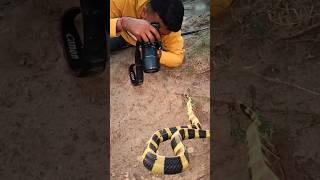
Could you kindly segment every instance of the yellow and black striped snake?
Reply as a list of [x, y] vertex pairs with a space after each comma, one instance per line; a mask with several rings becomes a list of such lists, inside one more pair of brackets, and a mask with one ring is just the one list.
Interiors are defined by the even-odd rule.
[[[147, 144], [147, 146], [142, 156], [144, 166], [155, 174], [175, 174], [180, 173], [187, 169], [189, 165], [189, 156], [187, 151], [185, 147], [182, 142], [184, 140], [198, 138], [210, 138], [210, 130], [201, 130], [201, 125], [198, 119], [195, 115], [192, 109], [191, 97], [186, 94], [187, 102], [187, 109], [189, 120], [191, 123], [190, 125], [167, 128], [162, 129], [155, 132], [150, 139]], [[174, 152], [175, 156], [162, 156], [157, 154], [157, 151], [161, 142], [171, 139], [171, 146]]]

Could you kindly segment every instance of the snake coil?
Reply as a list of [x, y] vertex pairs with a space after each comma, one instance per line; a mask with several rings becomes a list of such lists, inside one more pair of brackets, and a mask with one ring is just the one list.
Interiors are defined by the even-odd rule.
[[[185, 147], [182, 142], [183, 140], [199, 138], [210, 138], [210, 130], [202, 130], [200, 121], [195, 115], [192, 109], [191, 98], [190, 96], [186, 96], [188, 101], [187, 102], [187, 110], [189, 118], [190, 125], [167, 128], [162, 129], [155, 132], [147, 143], [147, 146], [142, 156], [144, 166], [155, 174], [177, 174], [182, 172], [188, 168], [189, 164], [189, 156], [187, 151]], [[174, 152], [175, 156], [163, 156], [156, 154], [160, 144], [161, 143], [170, 139], [171, 141], [171, 146]]]

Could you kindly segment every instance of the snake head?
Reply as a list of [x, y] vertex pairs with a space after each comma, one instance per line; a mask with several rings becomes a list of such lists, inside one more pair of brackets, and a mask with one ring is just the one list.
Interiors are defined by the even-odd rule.
[[189, 91], [187, 93], [183, 94], [184, 100], [187, 102], [191, 100], [190, 91], [190, 89], [186, 90]]

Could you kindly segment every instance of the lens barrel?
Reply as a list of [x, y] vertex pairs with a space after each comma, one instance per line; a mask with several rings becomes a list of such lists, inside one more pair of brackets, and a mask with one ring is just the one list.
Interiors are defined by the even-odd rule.
[[142, 45], [142, 54], [144, 70], [145, 73], [154, 73], [159, 71], [160, 69], [160, 63], [158, 58], [157, 51], [158, 50], [155, 44], [153, 43], [146, 43]]

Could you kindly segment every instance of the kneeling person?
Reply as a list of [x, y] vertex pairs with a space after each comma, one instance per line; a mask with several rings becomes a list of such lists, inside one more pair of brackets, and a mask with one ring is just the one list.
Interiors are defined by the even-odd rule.
[[[127, 44], [136, 45], [136, 41], [153, 42], [156, 40], [161, 41], [163, 49], [160, 55], [160, 63], [168, 67], [177, 67], [181, 65], [183, 61], [185, 52], [184, 48], [184, 44], [180, 29], [181, 29], [184, 13], [184, 8], [181, 0], [110, 0], [110, 34], [111, 40], [110, 45], [111, 51], [119, 49]], [[160, 26], [159, 33], [156, 28], [151, 25], [151, 23], [158, 23]]]

